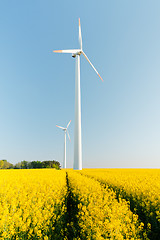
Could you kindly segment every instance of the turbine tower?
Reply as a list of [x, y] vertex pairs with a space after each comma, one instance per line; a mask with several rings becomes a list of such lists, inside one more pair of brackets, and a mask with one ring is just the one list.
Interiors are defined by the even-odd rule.
[[68, 136], [68, 137], [71, 142], [70, 137], [68, 131], [69, 130], [67, 130], [71, 122], [71, 120], [70, 120], [66, 128], [56, 125], [56, 127], [57, 127], [63, 130], [64, 132], [64, 157], [63, 164], [63, 168], [66, 168], [66, 131]]
[[82, 48], [82, 37], [81, 30], [80, 17], [79, 20], [79, 41], [80, 47], [79, 49], [61, 50], [56, 50], [52, 52], [61, 53], [71, 53], [74, 58], [76, 59], [75, 78], [75, 120], [74, 139], [74, 164], [73, 168], [76, 170], [82, 170], [82, 146], [81, 127], [81, 99], [80, 80], [80, 55], [82, 54], [89, 63], [100, 78], [103, 82], [103, 80], [96, 69], [95, 68], [86, 55], [83, 51]]

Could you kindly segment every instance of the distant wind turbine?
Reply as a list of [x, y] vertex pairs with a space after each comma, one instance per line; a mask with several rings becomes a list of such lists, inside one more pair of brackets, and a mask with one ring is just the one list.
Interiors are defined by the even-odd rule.
[[76, 170], [82, 170], [82, 147], [81, 128], [81, 101], [80, 82], [80, 55], [83, 54], [83, 55], [95, 71], [102, 81], [104, 81], [103, 80], [96, 69], [95, 68], [86, 55], [83, 51], [82, 48], [82, 37], [81, 30], [80, 17], [79, 20], [79, 39], [80, 49], [61, 50], [56, 50], [52, 52], [61, 53], [71, 53], [72, 55], [72, 57], [76, 58], [76, 62], [75, 81], [75, 122], [74, 141], [74, 164], [73, 168]]
[[64, 157], [63, 164], [63, 168], [66, 168], [66, 131], [68, 136], [68, 137], [70, 141], [71, 141], [68, 130], [67, 130], [71, 122], [71, 120], [70, 120], [66, 128], [56, 125], [56, 127], [57, 127], [63, 130], [64, 132]]

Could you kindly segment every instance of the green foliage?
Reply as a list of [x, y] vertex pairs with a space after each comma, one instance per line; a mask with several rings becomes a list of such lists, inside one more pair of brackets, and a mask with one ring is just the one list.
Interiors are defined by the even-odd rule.
[[2, 169], [4, 164], [4, 161], [2, 160], [0, 160], [0, 169]]
[[13, 168], [13, 164], [10, 163], [6, 160], [0, 160], [0, 169], [9, 169]]
[[58, 170], [60, 170], [60, 166], [61, 167], [59, 162], [54, 160], [52, 161], [48, 160], [44, 161], [34, 161], [28, 162], [24, 160], [18, 163], [17, 163], [14, 165], [10, 163], [6, 160], [0, 160], [0, 169], [12, 169], [10, 168], [19, 169], [31, 169], [48, 168], [54, 168]]
[[42, 164], [43, 168], [53, 168], [60, 169], [60, 163], [57, 161], [53, 161], [55, 160], [51, 161], [43, 161]]

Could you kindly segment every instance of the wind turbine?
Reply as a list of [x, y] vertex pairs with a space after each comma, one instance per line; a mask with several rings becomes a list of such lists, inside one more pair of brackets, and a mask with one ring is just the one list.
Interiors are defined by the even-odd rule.
[[69, 130], [67, 130], [71, 122], [71, 120], [70, 120], [66, 128], [56, 125], [56, 127], [57, 127], [63, 130], [64, 132], [64, 157], [63, 164], [63, 168], [66, 168], [66, 131], [68, 136], [68, 137], [70, 141], [71, 141], [68, 131]]
[[95, 68], [86, 55], [83, 51], [82, 48], [82, 37], [81, 30], [80, 17], [79, 20], [79, 40], [80, 48], [78, 49], [60, 50], [56, 50], [52, 52], [61, 53], [71, 53], [72, 55], [72, 57], [76, 58], [75, 78], [75, 120], [74, 139], [74, 164], [73, 168], [76, 170], [82, 170], [82, 147], [81, 128], [81, 99], [80, 80], [80, 55], [82, 54], [89, 63], [100, 78], [103, 82], [103, 80], [96, 69]]

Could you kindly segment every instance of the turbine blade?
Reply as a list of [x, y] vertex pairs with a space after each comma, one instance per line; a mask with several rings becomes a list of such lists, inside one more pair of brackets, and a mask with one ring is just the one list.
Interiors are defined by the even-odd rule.
[[67, 126], [67, 128], [68, 128], [71, 122], [71, 120], [70, 120]]
[[82, 50], [82, 53], [86, 59], [90, 64], [95, 71], [102, 81], [104, 81], [98, 72], [88, 58], [84, 52]]
[[82, 37], [81, 30], [80, 17], [79, 20], [79, 39], [80, 47], [82, 50]]
[[71, 143], [71, 141], [68, 130], [67, 129], [67, 134], [70, 141]]
[[57, 125], [55, 126], [64, 130], [65, 128]]
[[52, 52], [59, 53], [70, 53], [74, 54], [80, 51], [79, 49], [70, 49], [66, 50], [55, 50]]

